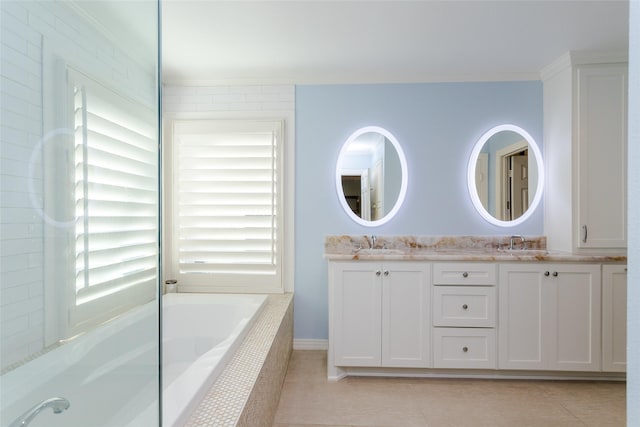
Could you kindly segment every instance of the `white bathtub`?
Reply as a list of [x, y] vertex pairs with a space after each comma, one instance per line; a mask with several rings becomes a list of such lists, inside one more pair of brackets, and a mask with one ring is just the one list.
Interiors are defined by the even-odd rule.
[[[71, 403], [69, 410], [54, 415], [51, 409], [44, 409], [28, 427], [154, 427], [158, 425], [159, 411], [159, 362], [157, 301], [133, 310], [3, 375], [0, 379], [0, 426], [5, 427], [32, 406], [50, 397], [66, 397]], [[213, 383], [257, 316], [266, 298], [264, 295], [187, 294], [166, 294], [163, 299], [163, 426], [181, 426], [199, 403], [209, 386]]]
[[45, 409], [32, 420], [28, 427], [74, 427], [78, 426], [139, 427], [155, 426], [159, 417], [158, 347], [158, 318], [157, 301], [137, 308], [5, 374], [0, 378], [1, 400], [0, 425], [6, 426], [32, 406], [50, 397], [66, 397], [70, 402], [70, 408], [59, 414], [53, 414], [52, 409]]
[[258, 315], [266, 299], [266, 295], [199, 294], [179, 293], [165, 295], [163, 301], [163, 354], [162, 358], [163, 384], [163, 426], [176, 427], [183, 425], [193, 410], [198, 405], [239, 345]]

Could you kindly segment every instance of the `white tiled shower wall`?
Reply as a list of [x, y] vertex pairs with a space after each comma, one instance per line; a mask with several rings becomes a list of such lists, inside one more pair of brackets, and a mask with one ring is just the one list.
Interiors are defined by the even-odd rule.
[[164, 87], [163, 98], [163, 113], [199, 113], [218, 112], [233, 115], [242, 112], [288, 112], [293, 113], [295, 109], [295, 87], [291, 85], [257, 85], [235, 86], [184, 86], [168, 85]]
[[34, 176], [29, 178], [29, 164], [33, 150], [39, 148], [43, 134], [43, 74], [51, 73], [52, 61], [49, 52], [99, 81], [153, 106], [157, 90], [155, 63], [144, 65], [133, 60], [131, 55], [120, 49], [108, 31], [96, 31], [81, 14], [63, 2], [8, 1], [1, 0], [0, 5], [1, 24], [0, 139], [0, 264], [2, 273], [0, 279], [0, 368], [4, 368], [44, 349], [44, 286], [63, 286], [68, 284], [55, 283], [55, 278], [45, 278], [44, 255], [44, 228], [42, 219], [33, 207], [28, 191], [31, 180], [36, 202], [42, 203], [43, 180], [42, 161], [37, 155]]

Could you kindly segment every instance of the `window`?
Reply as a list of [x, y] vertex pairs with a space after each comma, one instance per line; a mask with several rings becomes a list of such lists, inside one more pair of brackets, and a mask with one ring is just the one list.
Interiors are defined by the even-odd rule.
[[282, 212], [283, 197], [281, 173], [283, 136], [283, 120], [175, 120], [172, 127], [172, 219], [171, 232], [173, 273], [181, 286], [215, 288], [222, 291], [241, 292], [245, 291], [282, 292], [283, 217]]
[[154, 111], [105, 87], [76, 71], [68, 69], [68, 86], [73, 105], [74, 147], [73, 155], [74, 163], [73, 176], [75, 211], [75, 297], [70, 312], [71, 326], [93, 321], [97, 312], [103, 318], [149, 300], [155, 296], [157, 280], [158, 227], [158, 167], [157, 119]]

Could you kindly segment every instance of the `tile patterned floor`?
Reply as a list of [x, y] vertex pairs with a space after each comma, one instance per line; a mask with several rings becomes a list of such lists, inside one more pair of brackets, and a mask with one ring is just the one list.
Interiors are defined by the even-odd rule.
[[338, 427], [355, 426], [378, 427], [477, 427], [521, 427], [624, 426], [626, 414], [626, 383], [620, 382], [547, 381], [440, 379], [348, 377], [338, 382], [326, 382], [326, 351], [294, 351], [288, 369], [273, 427]]

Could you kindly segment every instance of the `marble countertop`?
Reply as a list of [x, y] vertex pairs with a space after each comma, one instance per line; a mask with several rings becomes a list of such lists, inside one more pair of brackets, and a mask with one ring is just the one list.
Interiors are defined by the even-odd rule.
[[459, 236], [427, 237], [405, 236], [376, 236], [375, 245], [371, 236], [326, 236], [324, 258], [331, 260], [368, 260], [375, 261], [382, 260], [405, 261], [474, 261], [497, 262], [525, 262], [529, 261], [546, 262], [590, 262], [595, 263], [626, 262], [626, 256], [617, 254], [577, 254], [546, 249], [546, 237], [524, 237], [528, 248], [523, 250], [520, 238], [515, 242], [514, 248], [510, 250], [510, 236]]

